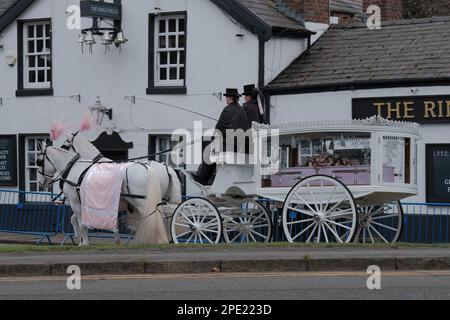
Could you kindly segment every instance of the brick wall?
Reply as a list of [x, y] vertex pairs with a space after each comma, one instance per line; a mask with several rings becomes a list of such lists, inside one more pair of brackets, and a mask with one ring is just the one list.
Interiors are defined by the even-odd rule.
[[342, 25], [348, 25], [353, 23], [354, 21], [354, 16], [350, 14], [340, 13], [335, 13], [332, 15], [339, 18], [339, 24]]
[[403, 0], [404, 10], [404, 18], [421, 18], [433, 16], [450, 16], [450, 0]]
[[284, 0], [283, 2], [288, 5], [291, 9], [300, 14], [304, 17], [305, 21], [310, 22], [324, 23], [327, 24], [329, 23], [329, 0]]
[[381, 12], [382, 20], [387, 21], [403, 19], [403, 0], [364, 0], [364, 10], [365, 12], [370, 5], [376, 5], [381, 8]]

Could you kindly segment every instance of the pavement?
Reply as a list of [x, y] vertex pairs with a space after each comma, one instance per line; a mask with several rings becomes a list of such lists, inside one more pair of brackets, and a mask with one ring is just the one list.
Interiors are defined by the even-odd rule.
[[450, 249], [441, 247], [396, 248], [338, 248], [268, 247], [242, 247], [238, 246], [222, 247], [190, 247], [175, 246], [158, 249], [123, 249], [100, 251], [41, 252], [9, 253], [0, 253], [0, 278], [17, 277], [56, 276], [66, 276], [67, 267], [74, 264], [80, 267], [83, 275], [113, 275], [180, 274], [231, 273], [294, 272], [327, 272], [348, 271], [365, 272], [370, 265], [377, 265], [384, 271], [450, 270]]

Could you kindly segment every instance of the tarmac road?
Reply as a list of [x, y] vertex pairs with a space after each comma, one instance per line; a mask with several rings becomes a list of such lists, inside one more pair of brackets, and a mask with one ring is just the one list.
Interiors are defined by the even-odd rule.
[[277, 273], [257, 274], [253, 273], [227, 274], [161, 275], [109, 276], [111, 275], [82, 277], [81, 290], [69, 291], [66, 286], [66, 278], [6, 278], [0, 279], [0, 300], [21, 299], [126, 299], [147, 299], [151, 300], [168, 299], [195, 300], [226, 299], [253, 300], [276, 299], [317, 299], [321, 300], [342, 299], [385, 299], [392, 300], [427, 299], [432, 300], [443, 299], [450, 300], [450, 271], [421, 271], [419, 272], [390, 272], [382, 273], [380, 290], [368, 290], [367, 285], [368, 274], [343, 272], [335, 273]]

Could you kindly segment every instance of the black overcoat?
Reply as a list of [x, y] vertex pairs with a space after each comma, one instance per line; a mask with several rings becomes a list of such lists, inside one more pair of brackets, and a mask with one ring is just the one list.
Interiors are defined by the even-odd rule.
[[224, 150], [228, 151], [232, 151], [236, 148], [232, 148], [226, 146], [227, 139], [226, 138], [226, 130], [237, 130], [241, 129], [245, 132], [251, 128], [251, 126], [247, 118], [246, 112], [244, 110], [238, 103], [232, 103], [226, 107], [223, 111], [215, 128], [222, 133]]
[[250, 125], [251, 126], [253, 122], [259, 123], [263, 123], [265, 122], [264, 115], [260, 113], [260, 109], [259, 108], [257, 99], [256, 98], [244, 104], [243, 107]]

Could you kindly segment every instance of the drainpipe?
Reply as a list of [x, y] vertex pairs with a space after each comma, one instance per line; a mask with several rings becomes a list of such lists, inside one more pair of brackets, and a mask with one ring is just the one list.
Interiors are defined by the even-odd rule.
[[265, 43], [271, 38], [267, 39], [266, 37], [261, 37], [260, 35], [259, 40], [259, 50], [258, 57], [259, 55], [258, 70], [258, 86], [260, 90], [260, 93], [264, 99], [264, 111], [267, 124], [268, 123], [270, 123], [270, 99], [269, 95], [264, 92], [265, 82]]

